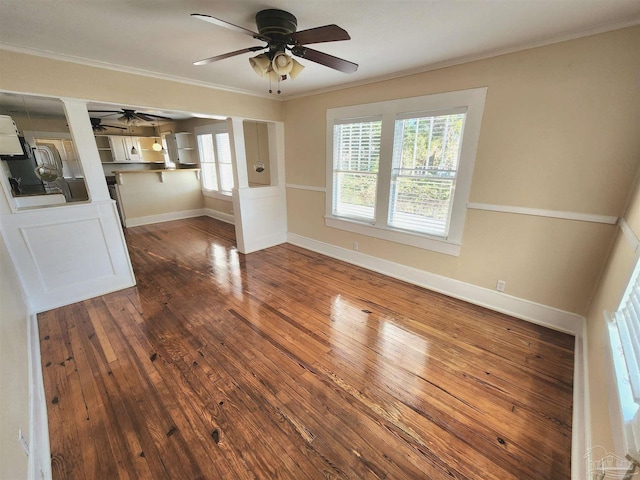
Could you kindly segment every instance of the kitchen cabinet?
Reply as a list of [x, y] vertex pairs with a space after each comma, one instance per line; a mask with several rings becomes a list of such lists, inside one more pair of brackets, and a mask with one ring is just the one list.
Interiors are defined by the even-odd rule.
[[163, 151], [157, 151], [152, 148], [153, 145], [157, 140], [159, 144], [161, 141], [159, 137], [137, 137], [139, 146], [139, 152], [144, 162], [163, 163], [165, 160]]
[[[109, 136], [109, 140], [111, 147], [114, 162], [142, 162], [142, 157], [140, 153], [140, 146], [137, 137], [119, 136]], [[132, 153], [133, 147], [137, 153]]]
[[[95, 135], [96, 143], [101, 161], [103, 163], [164, 163], [165, 160], [163, 151], [156, 151], [152, 149], [153, 142], [159, 137], [142, 137], [118, 135]], [[131, 150], [135, 146], [137, 153], [132, 155]]]
[[194, 143], [194, 135], [190, 132], [176, 132], [178, 133], [167, 135], [165, 138], [169, 155], [171, 161], [177, 164], [195, 164], [199, 162]]

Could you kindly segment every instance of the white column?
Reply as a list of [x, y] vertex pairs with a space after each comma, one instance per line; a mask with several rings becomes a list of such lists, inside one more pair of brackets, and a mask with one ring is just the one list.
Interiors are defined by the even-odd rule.
[[82, 167], [85, 182], [92, 202], [106, 201], [111, 199], [110, 198], [105, 178], [95, 140], [91, 126], [89, 114], [85, 102], [73, 99], [66, 98], [62, 98], [69, 127], [79, 158], [80, 163]]

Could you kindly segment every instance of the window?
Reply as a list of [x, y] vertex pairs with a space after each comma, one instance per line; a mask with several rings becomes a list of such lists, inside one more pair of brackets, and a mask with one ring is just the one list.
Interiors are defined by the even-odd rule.
[[334, 174], [334, 189], [333, 214], [337, 216], [349, 217], [354, 219], [373, 220], [376, 195], [377, 177], [380, 153], [380, 132], [381, 124], [379, 120], [340, 124], [334, 125], [334, 151], [336, 155]]
[[326, 222], [328, 226], [455, 255], [459, 253], [474, 160], [486, 92], [486, 88], [476, 89], [333, 109], [327, 111], [327, 183], [328, 187]]
[[234, 181], [229, 134], [218, 126], [204, 128], [196, 133], [202, 176], [202, 183], [204, 191], [209, 191], [218, 192], [229, 196], [234, 186]]
[[633, 458], [636, 462], [640, 462], [640, 261], [636, 267], [618, 310], [614, 312], [609, 323], [609, 330], [620, 409], [622, 416], [622, 427], [626, 453]]
[[447, 235], [454, 192], [463, 126], [466, 112], [443, 115], [422, 116], [396, 120], [395, 129], [388, 222], [389, 226], [405, 230], [441, 236]]

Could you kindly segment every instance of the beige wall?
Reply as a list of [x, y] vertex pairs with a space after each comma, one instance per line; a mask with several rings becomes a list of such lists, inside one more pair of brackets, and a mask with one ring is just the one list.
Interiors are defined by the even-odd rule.
[[[325, 117], [328, 108], [486, 86], [488, 90], [470, 196], [471, 202], [616, 216], [620, 215], [637, 167], [640, 141], [637, 131], [640, 118], [640, 92], [638, 88], [640, 28], [635, 27], [383, 82], [285, 101], [286, 161], [287, 183], [325, 188]], [[460, 257], [453, 257], [324, 227], [324, 193], [288, 188], [288, 231], [350, 249], [355, 239], [361, 252], [493, 290], [498, 279], [506, 280], [506, 294], [576, 313], [585, 314], [616, 232], [616, 226], [468, 209]]]
[[230, 215], [234, 215], [232, 200], [229, 196], [229, 200], [225, 200], [217, 198], [209, 197], [204, 197], [204, 204], [205, 208], [215, 210], [222, 213]]
[[186, 211], [202, 209], [204, 204], [199, 180], [196, 176], [196, 170], [183, 169], [163, 172], [164, 181], [161, 181], [160, 174], [152, 171], [121, 173], [122, 183], [117, 186], [119, 194], [120, 204], [127, 222], [140, 218]]
[[0, 383], [2, 390], [0, 397], [0, 479], [27, 479], [27, 457], [18, 442], [18, 432], [20, 428], [26, 440], [29, 440], [29, 390], [27, 321], [28, 317], [27, 307], [23, 299], [17, 275], [9, 258], [5, 243], [0, 235]]

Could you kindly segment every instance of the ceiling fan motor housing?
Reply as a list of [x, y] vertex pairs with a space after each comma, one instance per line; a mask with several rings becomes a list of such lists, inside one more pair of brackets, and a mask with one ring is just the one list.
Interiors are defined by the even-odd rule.
[[297, 20], [295, 16], [288, 12], [277, 9], [267, 9], [261, 11], [256, 14], [256, 23], [259, 33], [274, 40], [281, 40], [286, 43], [287, 37], [297, 31]]

